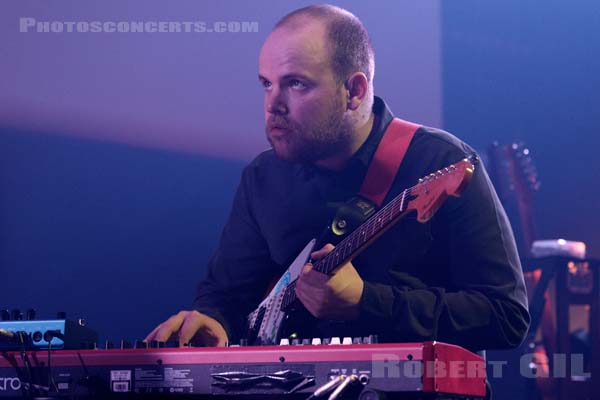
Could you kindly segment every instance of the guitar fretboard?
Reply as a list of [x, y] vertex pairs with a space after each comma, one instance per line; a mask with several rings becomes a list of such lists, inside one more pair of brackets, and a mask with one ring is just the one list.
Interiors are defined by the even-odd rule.
[[[366, 248], [369, 244], [406, 214], [408, 208], [413, 208], [422, 214], [423, 221], [429, 219], [448, 195], [459, 196], [474, 171], [473, 159], [465, 159], [420, 179], [418, 183], [402, 192], [345, 238], [327, 255], [314, 263], [313, 268], [318, 271], [328, 275], [338, 267], [350, 261]], [[282, 300], [281, 309], [285, 310], [296, 301], [297, 297], [295, 291], [296, 279], [286, 287]], [[412, 206], [413, 200], [419, 198], [423, 193], [427, 199], [428, 195], [431, 201], [426, 205], [418, 205], [416, 200]]]
[[344, 239], [329, 253], [324, 258], [314, 263], [313, 269], [326, 274], [329, 274], [338, 267], [351, 259], [368, 243], [392, 223], [396, 221], [406, 209], [406, 204], [412, 188], [405, 190], [398, 196], [377, 212]]
[[[367, 244], [400, 218], [406, 209], [409, 203], [413, 187], [405, 190], [367, 220], [345, 238], [329, 253], [325, 257], [314, 263], [313, 268], [322, 273], [329, 274], [339, 266], [347, 262], [357, 255]], [[286, 289], [282, 303], [282, 309], [289, 307], [297, 298], [295, 292], [295, 287], [296, 279], [290, 283]]]

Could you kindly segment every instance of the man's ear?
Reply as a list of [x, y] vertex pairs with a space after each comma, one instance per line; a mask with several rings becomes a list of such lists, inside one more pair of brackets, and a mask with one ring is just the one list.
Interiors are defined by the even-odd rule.
[[368, 89], [368, 81], [366, 75], [362, 72], [356, 72], [350, 75], [344, 84], [347, 92], [347, 108], [351, 110], [355, 110], [359, 108], [359, 107], [367, 97]]

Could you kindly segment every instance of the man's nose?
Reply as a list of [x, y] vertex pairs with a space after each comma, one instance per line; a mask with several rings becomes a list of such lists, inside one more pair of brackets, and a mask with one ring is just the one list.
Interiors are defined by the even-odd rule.
[[267, 100], [266, 109], [268, 113], [273, 114], [280, 115], [284, 115], [288, 113], [288, 109], [287, 105], [285, 101], [282, 97], [281, 93], [272, 93]]

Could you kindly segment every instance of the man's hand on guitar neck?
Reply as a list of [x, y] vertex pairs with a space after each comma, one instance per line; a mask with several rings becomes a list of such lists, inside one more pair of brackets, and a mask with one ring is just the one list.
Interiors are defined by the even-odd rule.
[[190, 342], [206, 346], [226, 346], [228, 339], [226, 331], [220, 323], [214, 319], [193, 309], [192, 311], [181, 311], [168, 319], [156, 327], [144, 340], [148, 342], [154, 340], [164, 342], [168, 341], [172, 337], [178, 341], [180, 346]]
[[[314, 317], [321, 319], [349, 320], [357, 318], [359, 313], [359, 303], [364, 287], [364, 283], [352, 263], [343, 264], [330, 276], [314, 270], [311, 263], [305, 265], [303, 270], [296, 284], [296, 293], [301, 302]], [[311, 254], [312, 260], [319, 260], [333, 250], [334, 245], [328, 244], [321, 249]]]

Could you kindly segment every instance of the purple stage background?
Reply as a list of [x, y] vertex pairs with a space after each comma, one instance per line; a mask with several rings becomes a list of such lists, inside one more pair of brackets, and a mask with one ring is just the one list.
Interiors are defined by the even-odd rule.
[[[257, 78], [257, 57], [262, 42], [278, 18], [291, 10], [307, 4], [303, 1], [255, 1], [251, 2], [195, 1], [162, 2], [158, 1], [106, 1], [99, 3], [61, 0], [57, 2], [33, 1], [4, 1], [0, 27], [3, 60], [0, 66], [0, 126], [22, 130], [54, 133], [163, 149], [197, 153], [213, 157], [248, 160], [267, 147], [263, 132], [262, 91]], [[372, 35], [377, 58], [376, 88], [404, 117], [435, 126], [441, 125], [441, 70], [438, 1], [396, 3], [392, 0], [370, 4], [359, 1], [339, 2], [361, 17]], [[21, 29], [21, 18], [33, 18], [37, 21], [203, 21], [210, 27], [217, 21], [232, 23], [232, 30], [242, 29], [242, 23], [253, 23], [248, 32], [68, 33], [37, 33], [34, 27]]]

